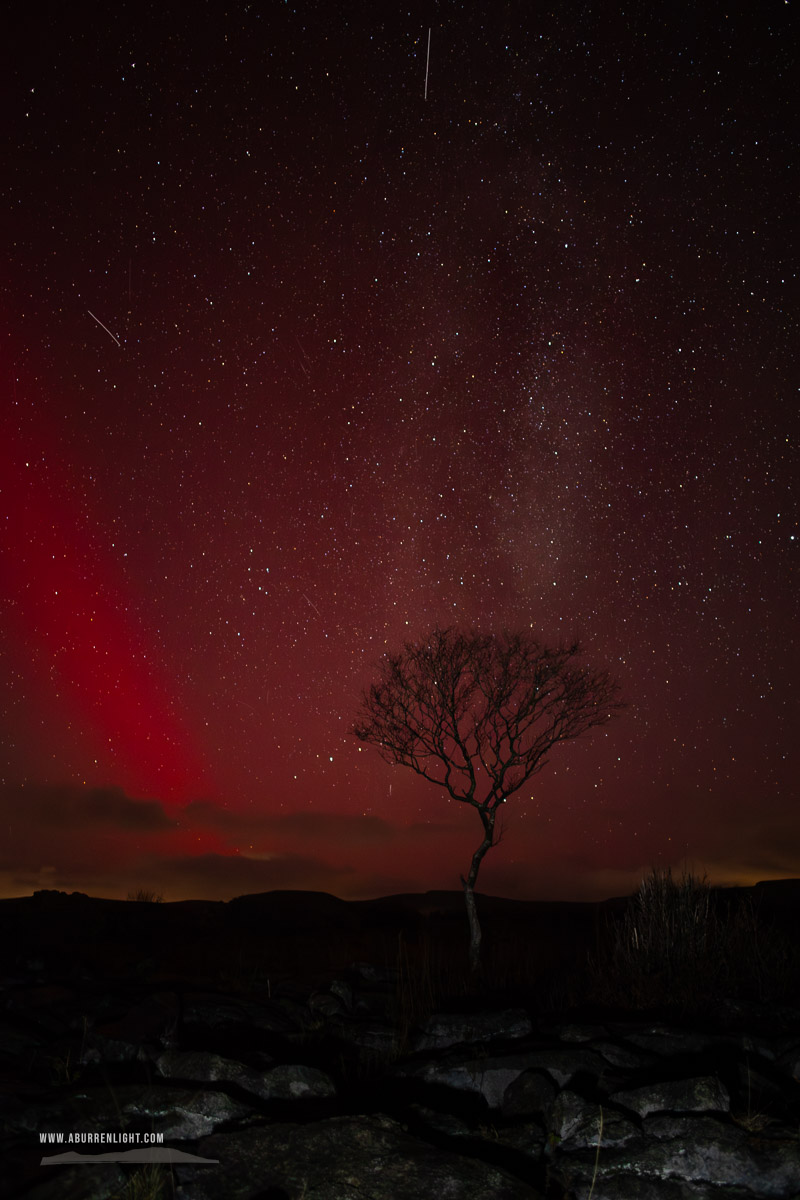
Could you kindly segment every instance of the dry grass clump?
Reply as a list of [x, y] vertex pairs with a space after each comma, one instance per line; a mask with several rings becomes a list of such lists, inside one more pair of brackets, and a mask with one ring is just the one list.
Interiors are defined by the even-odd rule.
[[397, 982], [390, 1013], [397, 1027], [397, 1052], [402, 1054], [407, 1048], [411, 1033], [447, 999], [464, 994], [468, 986], [466, 976], [466, 955], [453, 954], [453, 949], [427, 936], [420, 938], [416, 945], [410, 945], [401, 933], [398, 937], [395, 964]]
[[487, 921], [479, 969], [473, 972], [469, 966], [467, 918], [462, 926], [457, 922], [449, 927], [423, 929], [412, 941], [400, 933], [395, 944], [395, 953], [386, 955], [386, 965], [394, 967], [396, 983], [389, 1016], [398, 1025], [398, 1047], [406, 1047], [414, 1030], [419, 1028], [430, 1015], [443, 1009], [458, 1010], [526, 1004], [547, 1010], [579, 1002], [582, 981], [585, 974], [585, 947], [579, 944], [560, 947], [557, 956], [535, 936], [526, 938], [520, 928], [504, 929]]
[[121, 1192], [116, 1193], [111, 1200], [167, 1200], [175, 1195], [175, 1184], [169, 1165], [158, 1163], [150, 1163], [137, 1168], [128, 1178]]
[[629, 903], [621, 919], [608, 922], [595, 953], [589, 957], [588, 987], [599, 1002], [636, 1009], [665, 1007], [691, 1015], [711, 1010], [724, 999], [770, 1002], [788, 1001], [796, 991], [800, 977], [800, 953], [783, 935], [761, 923], [752, 895], [742, 898], [713, 893], [706, 879], [684, 872], [680, 879], [673, 878], [670, 868], [663, 872], [653, 868]]

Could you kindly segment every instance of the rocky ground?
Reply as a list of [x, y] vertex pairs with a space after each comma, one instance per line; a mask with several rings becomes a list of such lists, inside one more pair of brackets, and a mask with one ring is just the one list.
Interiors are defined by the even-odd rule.
[[[497, 1200], [545, 1197], [567, 1200], [747, 1200], [760, 1196], [800, 1200], [800, 1011], [785, 1006], [721, 1005], [714, 1018], [690, 1025], [650, 1015], [594, 1010], [559, 1012], [535, 995], [452, 996], [439, 1009], [410, 981], [411, 961], [401, 950], [419, 943], [421, 915], [400, 904], [358, 908], [330, 898], [272, 894], [223, 905], [132, 904], [39, 892], [29, 899], [0, 902], [0, 933], [5, 947], [0, 1024], [3, 1195], [40, 1200], [146, 1200], [174, 1196], [195, 1200]], [[547, 912], [547, 923], [580, 947], [590, 905]], [[128, 1143], [89, 1142], [88, 1134], [139, 1136]], [[83, 1134], [79, 1143], [41, 1142], [46, 1134]], [[310, 971], [312, 944], [324, 969]]]

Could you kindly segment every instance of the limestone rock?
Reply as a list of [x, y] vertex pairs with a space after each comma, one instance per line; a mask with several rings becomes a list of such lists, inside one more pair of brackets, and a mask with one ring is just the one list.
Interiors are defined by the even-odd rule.
[[642, 1117], [654, 1112], [720, 1111], [727, 1112], [730, 1108], [730, 1098], [726, 1088], [715, 1078], [702, 1077], [690, 1079], [669, 1080], [628, 1091], [614, 1092], [609, 1099], [618, 1106], [628, 1109]]
[[439, 1049], [458, 1044], [525, 1037], [532, 1033], [532, 1025], [525, 1011], [520, 1008], [496, 1013], [438, 1014], [431, 1017], [424, 1023], [421, 1033], [414, 1040], [411, 1047], [415, 1050]]
[[216, 1135], [200, 1143], [199, 1154], [220, 1160], [220, 1168], [175, 1167], [180, 1200], [251, 1200], [271, 1194], [306, 1200], [393, 1200], [524, 1200], [542, 1200], [540, 1192], [509, 1173], [480, 1161], [435, 1147], [407, 1133], [399, 1123], [381, 1114], [332, 1118], [327, 1121], [303, 1125], [281, 1124]]

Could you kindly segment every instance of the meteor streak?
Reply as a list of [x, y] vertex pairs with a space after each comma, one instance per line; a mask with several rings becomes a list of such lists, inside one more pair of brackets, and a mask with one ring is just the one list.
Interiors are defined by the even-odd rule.
[[428, 34], [427, 54], [426, 63], [425, 87], [424, 92], [424, 99], [427, 100], [429, 63], [430, 55], [431, 27], [429, 27]]
[[121, 349], [121, 344], [117, 338], [91, 311], [92, 310], [87, 310], [90, 316], [104, 329]]

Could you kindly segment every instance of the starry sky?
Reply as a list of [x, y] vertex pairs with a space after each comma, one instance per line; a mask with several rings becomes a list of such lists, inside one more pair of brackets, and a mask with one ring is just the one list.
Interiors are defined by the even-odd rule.
[[800, 875], [798, 724], [796, 257], [796, 32], [790, 3], [575, 5], [318, 2], [178, 3], [31, 3], [4, 11], [2, 222], [0, 470], [1, 655], [0, 896], [52, 887], [120, 898], [139, 886], [171, 899], [221, 898], [278, 888], [325, 890], [347, 899], [458, 886], [482, 833], [475, 813], [351, 736], [359, 700], [380, 656], [438, 624], [582, 640], [586, 661], [618, 677], [629, 708], [614, 722], [554, 751], [550, 764], [505, 806], [505, 839], [484, 859], [478, 890], [523, 899], [596, 900], [633, 890], [649, 867], [687, 865], [721, 884]]

